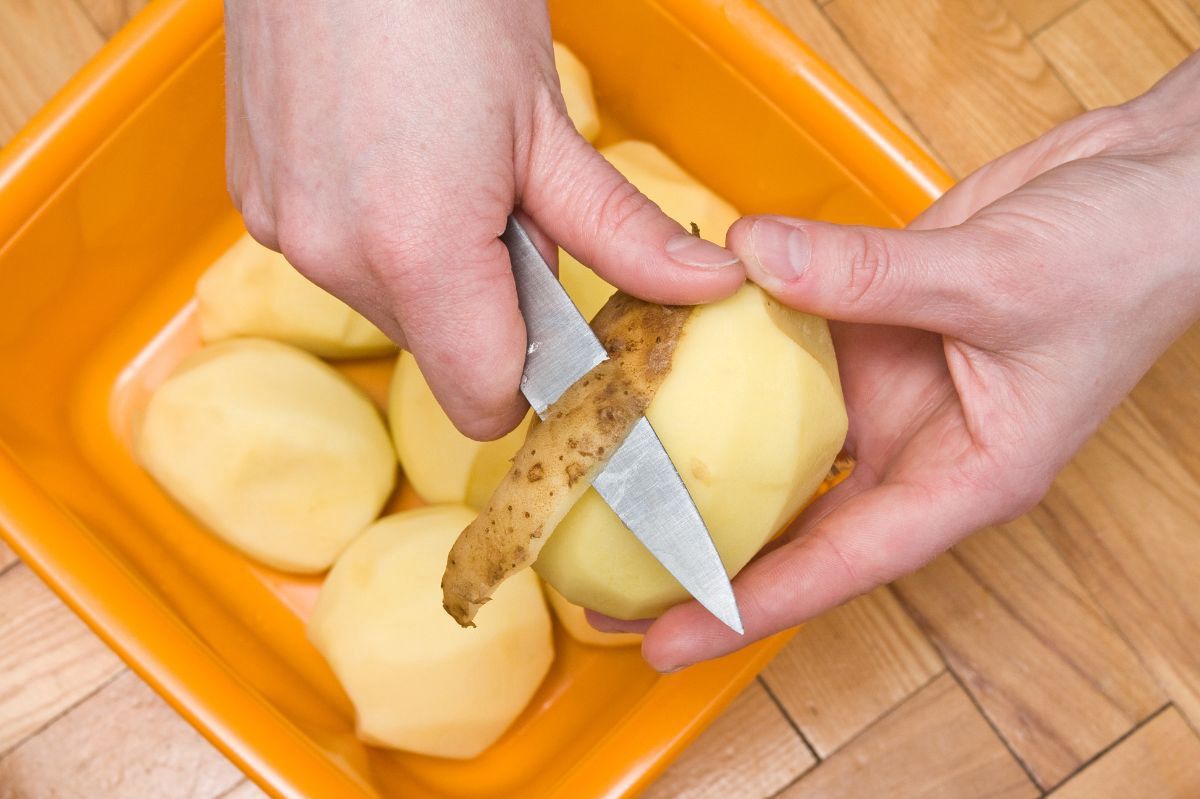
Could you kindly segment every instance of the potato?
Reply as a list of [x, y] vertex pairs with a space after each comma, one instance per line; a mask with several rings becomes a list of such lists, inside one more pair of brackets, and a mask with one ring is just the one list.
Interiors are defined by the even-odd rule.
[[559, 622], [570, 637], [579, 643], [590, 646], [611, 647], [627, 646], [639, 644], [644, 636], [634, 633], [608, 633], [597, 630], [587, 621], [584, 608], [571, 603], [549, 585], [543, 585], [548, 602]]
[[589, 141], [594, 141], [600, 131], [600, 123], [593, 95], [590, 77], [586, 68], [578, 58], [564, 45], [555, 41], [553, 47], [555, 64], [568, 116], [582, 136]]
[[283, 256], [258, 244], [246, 234], [206, 271], [197, 284], [198, 317], [202, 340], [210, 342], [236, 337], [262, 337], [281, 341], [327, 358], [350, 358], [383, 355], [395, 350], [395, 346], [380, 330], [344, 303], [309, 281], [292, 267]]
[[647, 407], [671, 368], [672, 354], [693, 308], [652, 304], [619, 292], [605, 305], [591, 325], [609, 357], [569, 388], [542, 414], [543, 423], [532, 427], [511, 467], [475, 520], [463, 531], [449, 553], [443, 584], [445, 609], [463, 626], [471, 626], [473, 617], [499, 584], [534, 561], [549, 535], [618, 448]]
[[[618, 170], [669, 216], [689, 230], [692, 223], [696, 223], [702, 237], [723, 245], [727, 228], [740, 216], [735, 209], [685, 172], [658, 148], [646, 142], [627, 140], [605, 148], [600, 151]], [[616, 289], [564, 250], [559, 249], [559, 278], [584, 317], [590, 320]]]
[[[422, 499], [430, 503], [483, 503], [507, 470], [509, 458], [519, 449], [528, 425], [528, 418], [512, 432], [497, 440], [489, 442], [474, 441], [459, 432], [441, 408], [421, 373], [414, 357], [406, 351], [400, 354], [393, 374], [388, 403], [388, 415], [392, 438], [405, 476]], [[475, 480], [469, 491], [469, 481], [474, 473]]]
[[375, 519], [393, 488], [397, 464], [381, 418], [369, 400], [333, 369], [310, 354], [286, 345], [262, 339], [237, 339], [208, 346], [184, 361], [151, 396], [135, 434], [135, 452], [139, 461], [177, 501], [228, 543], [261, 562], [288, 571], [307, 573], [325, 571], [348, 542]]
[[[787, 309], [749, 283], [729, 299], [694, 309], [674, 353], [672, 366], [646, 413], [689, 489], [730, 574], [736, 574], [822, 483], [845, 438], [847, 422], [832, 344], [825, 320]], [[551, 533], [533, 568], [570, 602], [622, 619], [652, 618], [688, 597], [685, 591], [635, 538], [591, 488]]]
[[529, 701], [549, 669], [553, 656], [551, 624], [536, 575], [528, 571], [505, 583], [482, 612], [480, 629], [463, 630], [442, 611], [439, 583], [447, 549], [475, 513], [464, 506], [446, 505], [420, 508], [381, 519], [357, 539], [338, 560], [323, 587], [308, 626], [309, 637], [330, 664], [356, 708], [358, 736], [370, 743], [448, 758], [473, 758], [503, 735]]

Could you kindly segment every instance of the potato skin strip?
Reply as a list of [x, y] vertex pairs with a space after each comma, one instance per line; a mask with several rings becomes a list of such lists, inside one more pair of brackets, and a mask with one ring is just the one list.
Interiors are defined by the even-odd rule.
[[591, 484], [643, 414], [671, 368], [672, 358], [692, 309], [648, 303], [618, 291], [599, 312], [591, 326], [610, 356], [569, 388], [548, 410], [543, 422], [533, 425], [511, 468], [479, 516], [465, 528], [451, 548], [442, 582], [444, 608], [461, 626], [473, 626], [473, 616], [506, 578], [533, 563], [552, 531]]

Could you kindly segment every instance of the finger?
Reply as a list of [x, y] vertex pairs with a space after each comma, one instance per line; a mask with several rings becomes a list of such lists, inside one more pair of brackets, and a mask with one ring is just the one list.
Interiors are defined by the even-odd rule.
[[[395, 313], [406, 335], [407, 343], [438, 402], [459, 430], [470, 437], [482, 440], [497, 438], [517, 425], [528, 407], [518, 391], [526, 341], [525, 325], [519, 311], [507, 249], [491, 230], [491, 236], [480, 238], [453, 253], [436, 254], [433, 258], [416, 257], [383, 265], [384, 279]], [[436, 241], [436, 234], [421, 236], [420, 241]]]
[[1115, 108], [1101, 108], [1086, 113], [1057, 126], [1041, 136], [981, 167], [953, 187], [910, 224], [908, 229], [925, 230], [954, 226], [962, 223], [985, 207], [1016, 190], [1031, 180], [1067, 162], [1096, 155], [1120, 140], [1130, 138], [1126, 111]]
[[715, 300], [733, 293], [746, 279], [738, 258], [726, 249], [687, 232], [634, 187], [583, 138], [564, 117], [556, 116], [550, 130], [544, 134], [533, 154], [528, 180], [522, 191], [521, 206], [561, 246], [608, 281], [632, 294], [658, 303], [693, 304]]
[[738, 636], [693, 601], [670, 609], [650, 627], [643, 642], [643, 655], [650, 665], [663, 673], [728, 653], [774, 633], [796, 625], [921, 566], [962, 537], [992, 520], [982, 504], [951, 490], [932, 492], [920, 484], [887, 483], [860, 491], [799, 536], [748, 565], [734, 582], [746, 636]]
[[989, 320], [990, 276], [1014, 255], [1008, 239], [987, 228], [965, 226], [933, 231], [892, 230], [859, 226], [846, 226], [774, 216], [746, 217], [733, 225], [727, 237], [730, 248], [741, 256], [751, 279], [789, 306], [835, 320], [914, 327], [958, 337], [978, 333]]

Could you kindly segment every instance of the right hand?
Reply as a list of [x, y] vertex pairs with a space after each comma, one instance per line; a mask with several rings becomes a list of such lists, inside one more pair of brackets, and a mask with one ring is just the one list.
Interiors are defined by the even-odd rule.
[[243, 0], [227, 0], [227, 169], [230, 192], [254, 238], [281, 252], [307, 277], [355, 307], [414, 355], [438, 400], [461, 431], [475, 438], [495, 438], [515, 426], [527, 407], [518, 392], [526, 341], [506, 248], [498, 239], [509, 213], [518, 205], [542, 253], [553, 260], [555, 241], [612, 283], [649, 301], [686, 304], [710, 301], [732, 293], [746, 279], [741, 264], [728, 251], [689, 235], [615, 171], [572, 127], [558, 87], [544, 0], [421, 2], [417, 0], [307, 0], [281, 5]]

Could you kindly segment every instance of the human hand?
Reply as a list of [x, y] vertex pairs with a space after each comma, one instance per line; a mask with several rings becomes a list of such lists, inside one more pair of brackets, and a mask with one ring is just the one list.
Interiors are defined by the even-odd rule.
[[1090, 112], [980, 169], [936, 202], [904, 232], [770, 217], [746, 218], [730, 229], [729, 246], [742, 256], [751, 278], [788, 305], [841, 321], [831, 324], [851, 423], [845, 449], [858, 460], [851, 477], [819, 500], [733, 582], [747, 633], [739, 638], [693, 602], [673, 608], [652, 624], [590, 617], [601, 630], [646, 630], [642, 654], [663, 672], [722, 654], [802, 621], [918, 568], [974, 530], [1019, 516], [1042, 497], [1056, 474], [1160, 354], [1200, 313], [1200, 58], [1197, 53], [1142, 97], [1121, 107]]
[[414, 355], [438, 400], [461, 431], [476, 438], [494, 438], [515, 426], [527, 408], [517, 392], [526, 342], [506, 249], [498, 238], [514, 205], [519, 205], [530, 233], [552, 263], [557, 242], [616, 286], [651, 301], [692, 304], [731, 294], [745, 279], [744, 269], [728, 251], [689, 235], [628, 183], [577, 133], [566, 115], [556, 77], [545, 1], [420, 3], [415, 0], [357, 0], [349, 4], [315, 0], [284, 4], [229, 0], [226, 5], [227, 53], [227, 169], [230, 192], [254, 238], [280, 251], [307, 277], [348, 302]]

